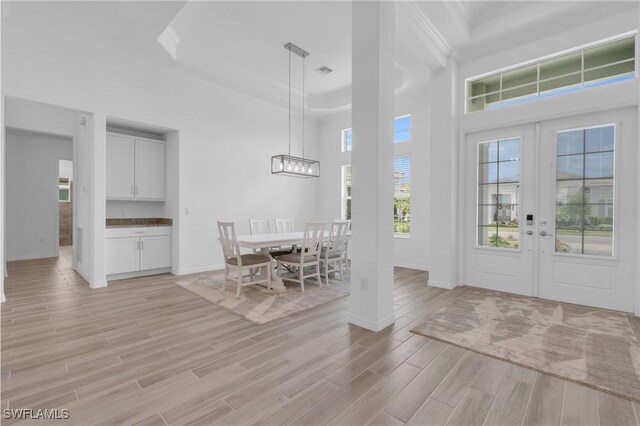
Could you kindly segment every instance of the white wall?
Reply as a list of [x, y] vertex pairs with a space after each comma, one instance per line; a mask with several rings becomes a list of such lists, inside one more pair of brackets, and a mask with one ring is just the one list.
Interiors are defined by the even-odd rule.
[[58, 186], [59, 166], [58, 161], [62, 159], [69, 160], [73, 158], [73, 139], [56, 136], [8, 129], [6, 137], [6, 153], [7, 157], [6, 172], [6, 219], [7, 261], [39, 258], [56, 257], [58, 249]]
[[106, 218], [137, 218], [152, 217], [150, 218], [164, 217], [165, 207], [165, 202], [131, 201], [108, 200], [106, 203]]
[[[412, 180], [411, 197], [411, 233], [408, 238], [402, 237], [394, 237], [394, 265], [427, 270], [429, 265], [429, 236], [430, 228], [429, 219], [430, 215], [429, 206], [430, 188], [429, 165], [429, 110], [427, 92], [419, 92], [410, 96], [396, 99], [395, 108], [395, 116], [411, 114], [412, 118], [412, 138], [410, 142], [395, 144], [395, 155], [410, 155]], [[318, 125], [318, 140], [322, 172], [319, 184], [319, 215], [325, 220], [340, 218], [342, 213], [342, 165], [351, 164], [351, 152], [342, 152], [341, 139], [341, 130], [351, 127], [351, 114], [349, 110], [324, 118]]]
[[59, 166], [59, 177], [62, 178], [68, 179], [72, 181], [73, 181], [73, 161], [71, 160], [61, 160]]
[[[124, 54], [31, 28], [27, 29], [8, 22], [3, 24], [2, 73], [4, 94], [89, 112], [93, 114], [91, 203], [92, 207], [92, 280], [99, 286], [104, 279], [105, 166], [104, 162], [106, 117], [118, 117], [130, 121], [179, 130], [179, 167], [180, 172], [178, 217], [173, 218], [179, 225], [179, 274], [220, 267], [222, 260], [215, 224], [216, 220], [234, 220], [238, 225], [238, 232], [247, 233], [249, 217], [291, 217], [300, 228], [305, 221], [321, 218], [316, 209], [317, 181], [270, 175], [270, 156], [285, 151], [287, 146], [287, 112], [228, 91], [200, 80], [194, 79]], [[316, 156], [316, 126], [312, 119], [307, 119], [307, 156]]]

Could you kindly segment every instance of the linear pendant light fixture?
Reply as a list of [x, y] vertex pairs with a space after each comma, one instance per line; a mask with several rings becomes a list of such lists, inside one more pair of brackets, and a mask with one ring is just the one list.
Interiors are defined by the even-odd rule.
[[[299, 177], [319, 177], [320, 171], [320, 161], [305, 158], [304, 144], [305, 116], [305, 58], [310, 54], [292, 43], [288, 43], [283, 47], [289, 51], [289, 140], [288, 153], [277, 155], [271, 157], [271, 170], [272, 174]], [[291, 156], [291, 56], [292, 52], [302, 58], [302, 157]]]

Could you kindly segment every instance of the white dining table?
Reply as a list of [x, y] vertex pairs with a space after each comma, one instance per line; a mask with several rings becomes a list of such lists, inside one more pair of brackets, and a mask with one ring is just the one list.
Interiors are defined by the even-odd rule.
[[[304, 232], [300, 231], [298, 232], [261, 234], [247, 235], [240, 235], [236, 237], [236, 241], [241, 248], [246, 248], [255, 250], [264, 255], [271, 257], [274, 269], [277, 265], [276, 261], [269, 253], [270, 248], [282, 246], [292, 246], [296, 245], [301, 246], [304, 239]], [[271, 287], [275, 292], [284, 292], [286, 289], [280, 277], [276, 274], [272, 272]], [[263, 266], [258, 273], [262, 276], [266, 276], [266, 271]], [[329, 232], [325, 231], [323, 238], [325, 242], [329, 237]], [[346, 237], [349, 238], [350, 234]]]

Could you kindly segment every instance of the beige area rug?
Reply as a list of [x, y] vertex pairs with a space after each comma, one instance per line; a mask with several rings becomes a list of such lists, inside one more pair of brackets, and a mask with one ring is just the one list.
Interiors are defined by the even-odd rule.
[[617, 312], [473, 288], [470, 288], [442, 308], [428, 316], [425, 321], [410, 331], [415, 333], [440, 340], [493, 357], [640, 402], [640, 344], [626, 314]]
[[330, 302], [349, 295], [349, 283], [330, 279], [329, 284], [319, 287], [313, 279], [305, 280], [305, 293], [301, 292], [299, 284], [283, 281], [288, 290], [282, 293], [277, 293], [259, 285], [243, 287], [241, 297], [236, 299], [236, 283], [228, 280], [226, 291], [221, 291], [225, 279], [223, 271], [176, 281], [175, 283], [215, 304], [243, 317], [256, 325], [262, 325], [286, 316]]

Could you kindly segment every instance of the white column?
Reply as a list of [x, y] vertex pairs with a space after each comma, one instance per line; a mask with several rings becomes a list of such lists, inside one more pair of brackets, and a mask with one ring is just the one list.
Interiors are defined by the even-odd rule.
[[106, 114], [101, 112], [94, 112], [93, 120], [89, 120], [90, 128], [93, 133], [92, 154], [92, 183], [90, 187], [91, 213], [90, 220], [91, 270], [90, 289], [107, 287], [106, 274], [106, 263], [105, 246], [106, 228], [105, 224], [106, 214]]
[[430, 103], [430, 186], [430, 241], [429, 286], [450, 289], [458, 285], [457, 271], [458, 261], [457, 244], [458, 214], [457, 199], [458, 189], [457, 174], [458, 166], [457, 149], [458, 133], [457, 120], [456, 63], [450, 57], [446, 68], [435, 73], [431, 78]]
[[353, 218], [351, 300], [350, 323], [372, 330], [378, 331], [393, 323], [393, 169], [394, 150], [393, 139], [394, 95], [394, 78], [395, 6], [393, 2], [357, 1], [352, 3], [352, 112], [353, 146], [352, 151], [353, 189], [352, 214]]

